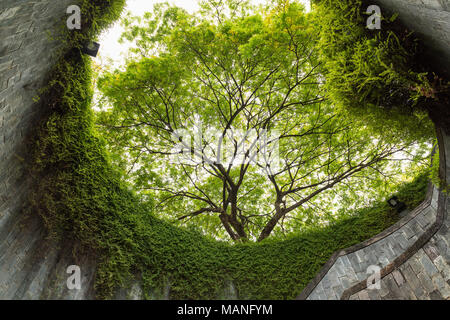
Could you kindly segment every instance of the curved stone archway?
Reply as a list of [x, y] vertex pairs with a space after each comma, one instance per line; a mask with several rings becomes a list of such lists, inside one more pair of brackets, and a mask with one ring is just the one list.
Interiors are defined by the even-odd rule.
[[83, 290], [67, 290], [65, 285], [66, 274], [66, 266], [73, 264], [68, 244], [55, 244], [46, 240], [44, 227], [39, 217], [33, 214], [26, 214], [23, 210], [28, 199], [28, 192], [33, 186], [33, 179], [27, 175], [24, 160], [29, 152], [26, 148], [26, 137], [31, 134], [43, 110], [43, 106], [33, 100], [44, 83], [47, 74], [57, 59], [56, 54], [61, 44], [57, 41], [50, 39], [49, 34], [55, 34], [66, 13], [67, 7], [77, 1], [66, 0], [52, 1], [34, 1], [6, 0], [1, 2], [0, 11], [0, 86], [0, 299], [87, 299], [92, 297], [92, 283], [95, 267], [94, 263], [86, 256], [84, 262], [92, 271], [83, 274]]

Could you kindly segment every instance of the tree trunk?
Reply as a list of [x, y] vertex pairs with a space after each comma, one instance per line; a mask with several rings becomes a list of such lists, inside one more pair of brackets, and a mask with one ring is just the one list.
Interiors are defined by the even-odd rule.
[[230, 214], [229, 221], [230, 223], [241, 239], [247, 239], [247, 235], [243, 226], [242, 222], [238, 221], [237, 212], [238, 212], [237, 199], [237, 194], [238, 190], [232, 190], [230, 194], [231, 212], [231, 216]]
[[230, 225], [229, 218], [229, 217], [226, 213], [222, 213], [219, 217], [224, 227], [230, 236], [233, 240], [238, 240], [239, 238], [239, 236], [235, 233]]
[[284, 213], [284, 211], [281, 207], [281, 202], [278, 200], [275, 204], [276, 213], [275, 214], [266, 225], [263, 230], [262, 230], [258, 239], [258, 241], [261, 241], [268, 237], [271, 233], [277, 224], [279, 220], [283, 217]]

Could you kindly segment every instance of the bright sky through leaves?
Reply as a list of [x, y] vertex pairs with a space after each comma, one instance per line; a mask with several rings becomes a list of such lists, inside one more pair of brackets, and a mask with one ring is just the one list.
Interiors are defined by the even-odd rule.
[[[118, 21], [100, 37], [101, 47], [98, 62], [103, 66], [107, 65], [112, 66], [109, 62], [110, 58], [113, 62], [113, 66], [117, 67], [121, 65], [124, 60], [128, 48], [128, 44], [119, 44], [119, 39], [124, 30], [119, 21]], [[127, 5], [124, 12], [130, 11], [134, 15], [139, 16], [148, 11], [152, 11], [154, 4], [165, 1], [162, 0], [127, 0]], [[190, 13], [195, 12], [199, 8], [197, 0], [170, 0], [169, 3], [183, 8]], [[252, 0], [252, 3], [257, 4], [265, 3], [265, 0]], [[302, 0], [306, 6], [306, 10], [309, 11], [309, 0]]]
[[[417, 171], [422, 165], [422, 155], [427, 152], [414, 140], [401, 138], [394, 130], [371, 132], [361, 121], [337, 112], [334, 105], [324, 95], [320, 54], [316, 46], [314, 23], [316, 16], [304, 14], [303, 7], [296, 2], [274, 7], [268, 18], [260, 13], [262, 7], [242, 11], [242, 17], [235, 15], [239, 0], [233, 0], [228, 4], [232, 14], [228, 20], [223, 14], [224, 8], [204, 5], [201, 16], [186, 15], [184, 11], [162, 5], [155, 8], [155, 15], [147, 15], [144, 20], [124, 19], [125, 32], [124, 38], [136, 47], [130, 48], [133, 60], [127, 60], [127, 69], [103, 72], [98, 81], [98, 88], [102, 95], [97, 123], [104, 134], [115, 161], [135, 190], [152, 202], [152, 210], [160, 216], [175, 223], [186, 224], [195, 216], [195, 225], [202, 225], [202, 231], [222, 239], [261, 241], [273, 233], [277, 235], [335, 220], [355, 203], [364, 206], [389, 194], [403, 180], [404, 168], [395, 156], [406, 150], [409, 171]], [[220, 155], [227, 147], [227, 154], [251, 156], [254, 146], [266, 131], [277, 132], [279, 147], [275, 159], [262, 147], [256, 149], [262, 157], [254, 162], [235, 163]], [[237, 138], [236, 132], [255, 132], [255, 138]], [[188, 157], [187, 161], [173, 161], [171, 157], [181, 152]], [[200, 139], [195, 139], [195, 148], [191, 143], [193, 134], [198, 131]], [[417, 147], [424, 152], [414, 155]], [[217, 126], [219, 135], [211, 133]], [[335, 212], [337, 202], [341, 211]], [[115, 67], [111, 62], [104, 67]], [[273, 161], [283, 164], [277, 167]]]

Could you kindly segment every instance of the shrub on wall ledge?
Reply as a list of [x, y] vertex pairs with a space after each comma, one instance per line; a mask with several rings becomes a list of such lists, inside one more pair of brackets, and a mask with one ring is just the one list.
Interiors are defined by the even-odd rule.
[[403, 27], [396, 14], [389, 16], [381, 9], [381, 28], [370, 30], [367, 25], [371, 13], [366, 13], [367, 8], [374, 3], [363, 0], [313, 0], [315, 22], [319, 30], [318, 47], [321, 53], [326, 79], [326, 86], [329, 96], [336, 105], [350, 114], [362, 117], [375, 128], [389, 130], [395, 129], [406, 133], [414, 138], [426, 135], [433, 136], [433, 126], [426, 116], [425, 110], [429, 110], [431, 104], [443, 103], [448, 91], [448, 83], [427, 68], [423, 56], [423, 47], [414, 34]]

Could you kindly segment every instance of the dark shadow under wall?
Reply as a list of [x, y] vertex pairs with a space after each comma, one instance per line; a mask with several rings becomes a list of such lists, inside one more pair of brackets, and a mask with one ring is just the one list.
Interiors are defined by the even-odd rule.
[[450, 68], [450, 2], [447, 0], [374, 0], [374, 2], [380, 5], [382, 12], [385, 10], [390, 13], [395, 12], [399, 13], [398, 19], [410, 30], [413, 30], [418, 37], [423, 41], [427, 48], [426, 55], [434, 69], [449, 77]]

